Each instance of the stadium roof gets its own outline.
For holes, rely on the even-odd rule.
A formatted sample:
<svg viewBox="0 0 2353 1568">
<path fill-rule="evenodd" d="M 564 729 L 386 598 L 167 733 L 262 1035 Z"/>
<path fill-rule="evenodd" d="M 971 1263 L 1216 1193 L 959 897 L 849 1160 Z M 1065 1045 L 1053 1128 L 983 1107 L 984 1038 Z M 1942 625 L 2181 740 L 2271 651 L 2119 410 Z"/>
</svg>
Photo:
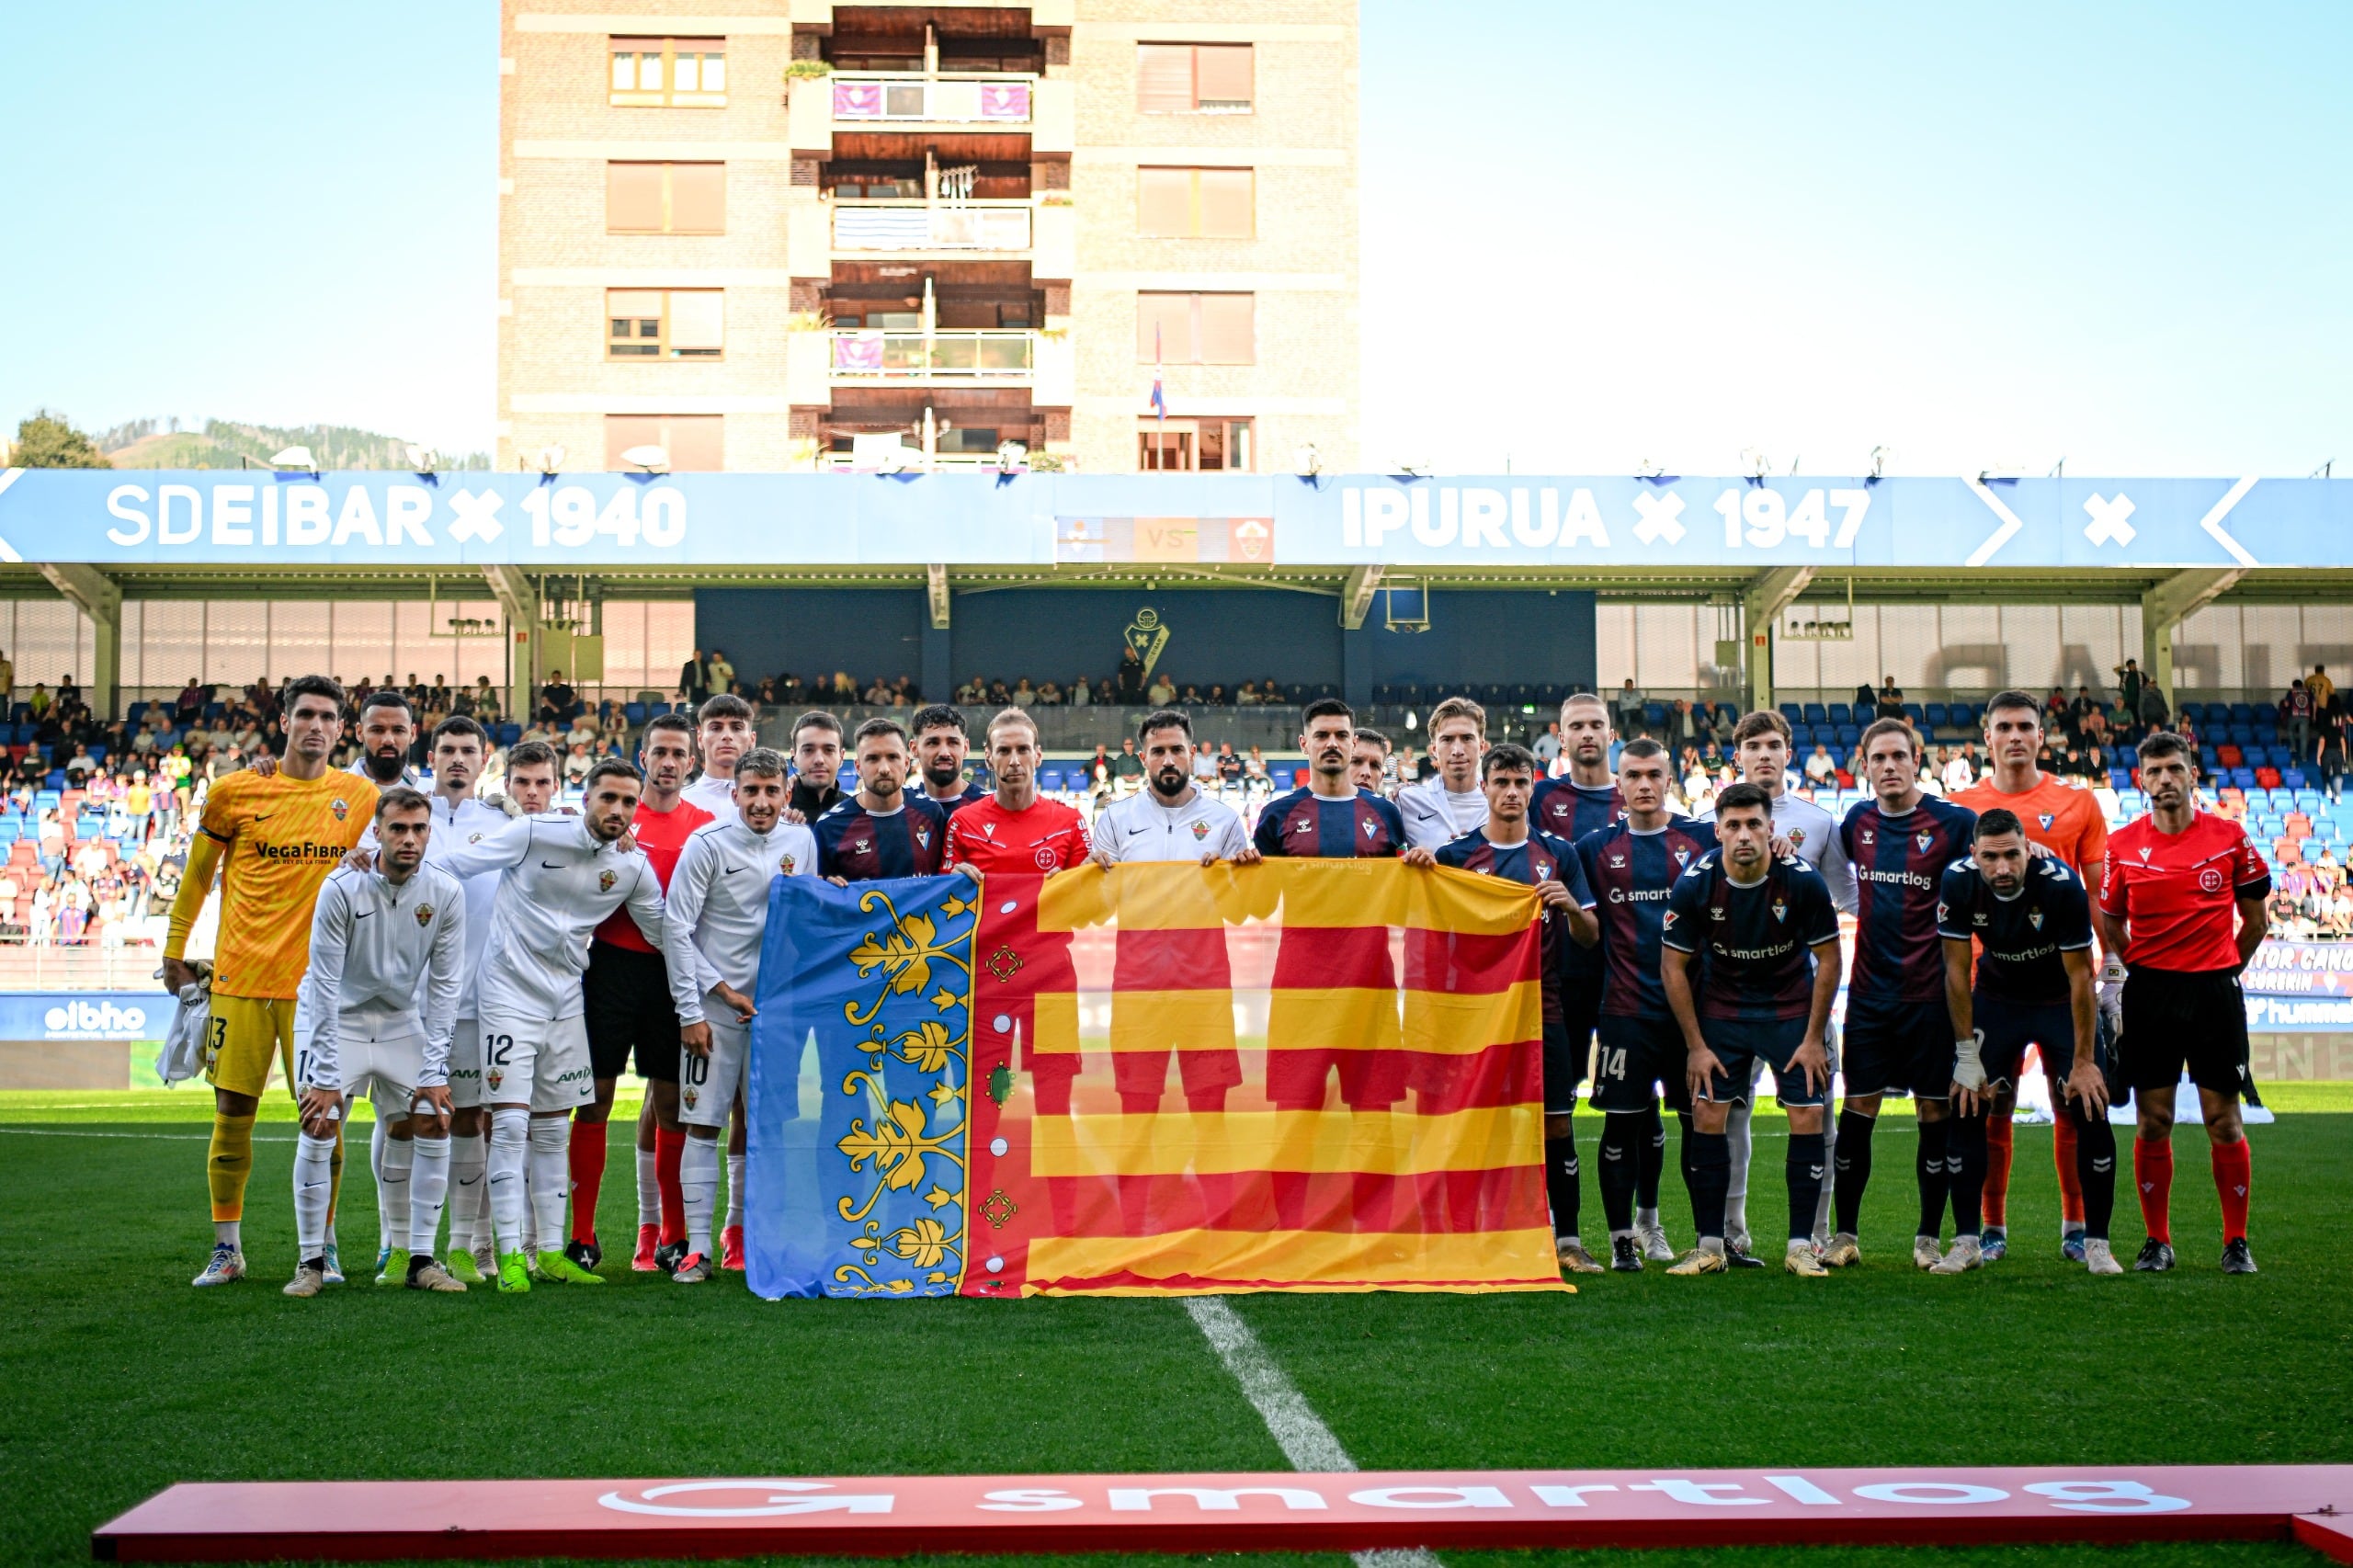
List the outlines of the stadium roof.
<svg viewBox="0 0 2353 1568">
<path fill-rule="evenodd" d="M 1358 597 L 1383 577 L 1444 586 L 1584 588 L 1647 598 L 1770 596 L 1948 602 L 2136 601 L 2195 576 L 2200 597 L 2291 602 L 2353 592 L 2353 483 L 2323 480 L 1745 478 L 1541 476 L 919 474 L 537 474 L 10 470 L 0 473 L 0 586 L 72 585 L 133 597 L 446 595 L 533 576 L 583 577 L 606 597 L 663 597 L 703 586 L 1094 586 L 1198 584 Z"/>
</svg>

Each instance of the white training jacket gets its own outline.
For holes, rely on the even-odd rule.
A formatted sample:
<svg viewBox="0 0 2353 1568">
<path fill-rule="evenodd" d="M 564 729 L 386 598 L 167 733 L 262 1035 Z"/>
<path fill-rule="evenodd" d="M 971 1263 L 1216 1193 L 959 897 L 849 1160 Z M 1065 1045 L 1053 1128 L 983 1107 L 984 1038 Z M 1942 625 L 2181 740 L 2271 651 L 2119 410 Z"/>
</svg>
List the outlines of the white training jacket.
<svg viewBox="0 0 2353 1568">
<path fill-rule="evenodd" d="M 1404 821 L 1409 846 L 1437 848 L 1485 825 L 1489 810 L 1483 792 L 1475 786 L 1468 794 L 1457 795 L 1446 790 L 1442 775 L 1435 775 L 1428 779 L 1402 788 L 1396 793 L 1395 803 Z"/>
<path fill-rule="evenodd" d="M 662 945 L 674 1002 L 681 1024 L 706 1022 L 704 1000 L 720 982 L 749 996 L 756 991 L 771 884 L 778 875 L 815 876 L 818 854 L 813 835 L 806 825 L 780 823 L 766 835 L 753 832 L 736 814 L 698 826 L 688 836 L 673 870 L 666 900 Z"/>
<path fill-rule="evenodd" d="M 1798 855 L 1824 877 L 1838 911 L 1851 915 L 1858 908 L 1855 879 L 1839 839 L 1837 822 L 1824 807 L 1786 790 L 1773 797 L 1771 813 L 1776 835 L 1790 839 Z M 1711 810 L 1697 819 L 1713 825 L 1716 813 Z"/>
<path fill-rule="evenodd" d="M 475 841 L 454 846 L 440 869 L 460 879 L 500 872 L 487 942 L 476 974 L 476 1014 L 560 1020 L 578 1016 L 584 1007 L 581 983 L 592 933 L 613 911 L 625 906 L 648 942 L 660 950 L 664 929 L 663 895 L 657 877 L 642 851 L 627 853 L 593 837 L 583 817 L 551 813 L 506 821 Z"/>
<path fill-rule="evenodd" d="M 297 1037 L 307 1040 L 310 1085 L 340 1090 L 339 1034 L 350 1027 L 381 1036 L 419 1031 L 426 1040 L 418 1086 L 444 1085 L 463 977 L 467 912 L 463 891 L 455 877 L 425 864 L 405 881 L 395 885 L 379 870 L 337 869 L 323 884 L 314 906 L 308 966 L 299 987 L 294 1028 Z"/>
<path fill-rule="evenodd" d="M 456 848 L 479 841 L 511 820 L 502 810 L 472 795 L 452 801 L 436 793 L 428 797 L 431 802 L 431 830 L 426 848 L 425 864 L 443 868 Z M 477 979 L 489 935 L 500 873 L 494 871 L 460 879 L 467 909 L 464 981 L 457 1012 L 460 1020 L 477 1017 Z M 357 847 L 374 855 L 381 846 L 372 822 Z"/>
<path fill-rule="evenodd" d="M 1164 805 L 1150 790 L 1112 803 L 1099 813 L 1090 832 L 1090 842 L 1113 862 L 1199 860 L 1209 854 L 1231 860 L 1249 844 L 1238 813 L 1196 787 L 1189 801 L 1174 808 Z"/>
<path fill-rule="evenodd" d="M 682 798 L 722 821 L 736 818 L 738 813 L 733 798 L 733 780 L 703 773 L 681 790 Z"/>
</svg>

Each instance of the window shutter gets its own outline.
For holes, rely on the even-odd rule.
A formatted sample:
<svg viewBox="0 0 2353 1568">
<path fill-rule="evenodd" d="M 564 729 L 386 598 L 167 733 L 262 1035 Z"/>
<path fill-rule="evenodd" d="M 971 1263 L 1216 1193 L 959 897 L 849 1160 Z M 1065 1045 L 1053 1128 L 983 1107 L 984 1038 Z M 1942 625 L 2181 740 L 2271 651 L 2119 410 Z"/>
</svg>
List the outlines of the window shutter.
<svg viewBox="0 0 2353 1568">
<path fill-rule="evenodd" d="M 617 290 L 608 291 L 607 314 L 615 318 L 648 318 L 659 316 L 661 309 L 661 294 L 659 290 Z"/>
<path fill-rule="evenodd" d="M 656 163 L 608 163 L 608 231 L 614 233 L 658 233 L 663 227 L 662 197 L 662 166 Z"/>
<path fill-rule="evenodd" d="M 1192 171 L 1188 169 L 1144 167 L 1138 170 L 1138 234 L 1144 236 L 1188 236 L 1197 233 L 1192 211 Z"/>
<path fill-rule="evenodd" d="M 1182 293 L 1140 293 L 1138 297 L 1138 325 L 1137 358 L 1140 364 L 1150 365 L 1155 362 L 1155 328 L 1159 360 L 1168 364 L 1188 364 L 1198 362 L 1193 338 L 1191 303 L 1192 296 Z"/>
<path fill-rule="evenodd" d="M 1205 237 L 1250 239 L 1255 236 L 1254 171 L 1247 169 L 1205 169 L 1199 172 L 1200 194 L 1200 234 Z"/>
<path fill-rule="evenodd" d="M 671 165 L 671 230 L 677 233 L 725 233 L 725 165 L 713 163 Z"/>
<path fill-rule="evenodd" d="M 1207 110 L 1234 110 L 1251 108 L 1254 89 L 1254 48 L 1249 44 L 1233 45 L 1200 45 L 1196 48 L 1198 108 Z"/>
<path fill-rule="evenodd" d="M 1194 109 L 1193 83 L 1193 46 L 1188 45 L 1139 44 L 1138 49 L 1138 111 L 1144 113 L 1186 113 Z"/>
<path fill-rule="evenodd" d="M 1255 363 L 1255 296 L 1248 294 L 1205 294 L 1200 296 L 1201 344 L 1200 363 L 1246 365 Z"/>
<path fill-rule="evenodd" d="M 665 443 L 673 472 L 718 472 L 723 470 L 723 415 L 670 415 L 658 422 L 666 427 Z"/>
<path fill-rule="evenodd" d="M 675 350 L 720 350 L 723 348 L 723 291 L 715 290 L 672 291 L 669 297 L 670 306 L 668 346 Z"/>
</svg>

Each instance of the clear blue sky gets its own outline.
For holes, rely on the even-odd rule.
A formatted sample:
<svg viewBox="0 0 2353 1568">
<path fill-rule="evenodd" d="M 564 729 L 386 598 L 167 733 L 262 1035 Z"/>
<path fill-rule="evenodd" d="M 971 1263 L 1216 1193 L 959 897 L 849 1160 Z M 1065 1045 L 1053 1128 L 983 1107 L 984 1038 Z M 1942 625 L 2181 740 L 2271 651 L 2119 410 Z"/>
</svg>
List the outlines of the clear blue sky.
<svg viewBox="0 0 2353 1568">
<path fill-rule="evenodd" d="M 1366 458 L 1476 469 L 1623 472 L 1645 457 L 1683 472 L 1730 471 L 1745 447 L 1817 472 L 1853 472 L 1881 444 L 1895 472 L 1972 472 L 1995 462 L 2079 472 L 2303 473 L 2332 456 L 2353 467 L 2353 101 L 2342 85 L 2353 9 L 2339 5 L 1795 6 L 1504 3 L 1443 8 L 1366 0 L 1362 60 Z M 493 416 L 496 28 L 489 0 L 413 0 L 401 7 L 139 3 L 18 14 L 0 127 L 11 157 L 0 268 L 14 318 L 0 360 L 0 417 L 51 403 L 87 426 L 153 414 L 362 424 L 460 449 L 488 445 Z"/>
</svg>

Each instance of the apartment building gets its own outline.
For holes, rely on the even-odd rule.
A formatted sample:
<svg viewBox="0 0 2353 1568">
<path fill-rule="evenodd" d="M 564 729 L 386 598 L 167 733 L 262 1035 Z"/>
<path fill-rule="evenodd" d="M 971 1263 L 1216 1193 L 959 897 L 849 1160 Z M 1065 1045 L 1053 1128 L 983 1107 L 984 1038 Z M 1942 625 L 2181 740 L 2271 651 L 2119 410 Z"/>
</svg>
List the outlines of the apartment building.
<svg viewBox="0 0 2353 1568">
<path fill-rule="evenodd" d="M 1040 0 L 1029 6 L 858 4 L 791 0 L 503 0 L 498 462 L 532 467 L 553 446 L 569 467 L 630 468 L 623 453 L 659 446 L 674 470 L 784 471 L 907 461 L 978 465 L 1017 442 L 1038 465 L 1092 472 L 1289 470 L 1310 444 L 1327 468 L 1354 464 L 1358 441 L 1357 11 L 1353 0 Z"/>
</svg>

